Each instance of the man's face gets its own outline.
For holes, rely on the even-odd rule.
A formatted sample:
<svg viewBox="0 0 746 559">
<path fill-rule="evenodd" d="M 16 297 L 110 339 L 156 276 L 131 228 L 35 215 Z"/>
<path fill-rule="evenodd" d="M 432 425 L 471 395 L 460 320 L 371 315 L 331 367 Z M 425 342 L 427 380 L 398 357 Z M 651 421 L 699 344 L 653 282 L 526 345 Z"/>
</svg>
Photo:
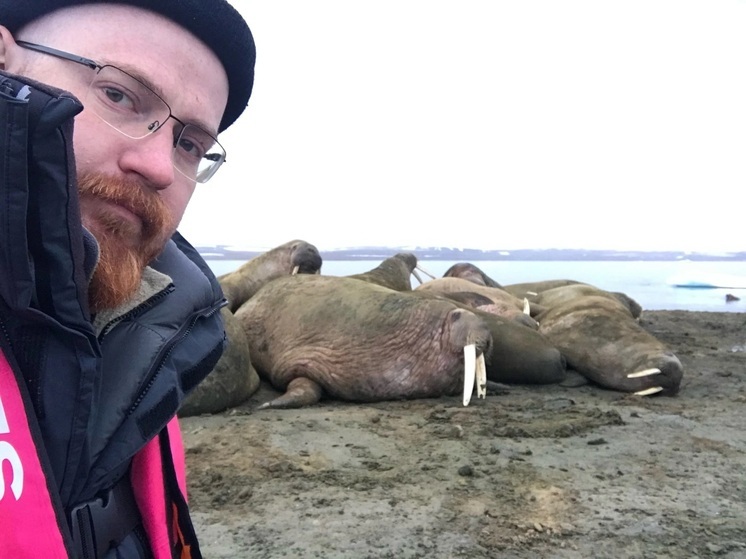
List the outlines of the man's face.
<svg viewBox="0 0 746 559">
<path fill-rule="evenodd" d="M 170 106 L 173 115 L 183 122 L 197 124 L 215 136 L 227 101 L 228 87 L 225 71 L 211 50 L 190 33 L 169 20 L 147 11 L 120 5 L 95 4 L 61 10 L 37 20 L 20 32 L 16 38 L 38 43 L 118 67 L 149 83 Z M 104 122 L 90 110 L 85 109 L 75 120 L 74 144 L 81 195 L 82 222 L 100 241 L 102 258 L 113 252 L 109 243 L 137 254 L 140 268 L 157 254 L 179 224 L 196 184 L 173 168 L 174 129 L 179 124 L 171 118 L 154 134 L 135 140 L 120 133 Z M 75 95 L 86 105 L 86 96 L 94 71 L 82 65 L 23 49 L 5 39 L 3 57 L 5 69 L 69 91 Z M 101 180 L 112 180 L 112 188 L 101 188 Z M 141 210 L 145 202 L 152 210 Z"/>
</svg>

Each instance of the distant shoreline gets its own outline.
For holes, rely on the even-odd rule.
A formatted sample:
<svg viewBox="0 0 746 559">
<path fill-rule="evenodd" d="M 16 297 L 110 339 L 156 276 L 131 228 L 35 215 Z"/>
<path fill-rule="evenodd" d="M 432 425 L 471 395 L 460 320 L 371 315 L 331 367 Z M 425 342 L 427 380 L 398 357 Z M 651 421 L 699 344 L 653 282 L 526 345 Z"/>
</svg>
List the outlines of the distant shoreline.
<svg viewBox="0 0 746 559">
<path fill-rule="evenodd" d="M 319 250 L 323 260 L 381 260 L 401 252 L 414 253 L 420 261 L 432 260 L 445 261 L 734 261 L 746 261 L 746 251 L 723 253 L 704 253 L 677 251 L 623 251 L 601 250 L 557 249 L 486 250 L 472 249 L 456 249 L 443 247 L 425 248 L 383 247 L 358 247 L 349 249 Z M 258 250 L 235 250 L 225 246 L 216 247 L 195 247 L 205 260 L 249 260 L 267 251 Z"/>
</svg>

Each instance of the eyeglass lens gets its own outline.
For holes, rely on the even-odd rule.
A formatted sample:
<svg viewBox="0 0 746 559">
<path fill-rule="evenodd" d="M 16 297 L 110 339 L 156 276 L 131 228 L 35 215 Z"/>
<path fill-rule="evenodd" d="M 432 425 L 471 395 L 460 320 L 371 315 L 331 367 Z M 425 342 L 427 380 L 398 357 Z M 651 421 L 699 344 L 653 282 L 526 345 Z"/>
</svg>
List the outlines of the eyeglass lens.
<svg viewBox="0 0 746 559">
<path fill-rule="evenodd" d="M 89 108 L 106 123 L 126 136 L 135 139 L 141 139 L 158 130 L 171 115 L 169 106 L 150 88 L 124 71 L 112 66 L 104 66 L 99 69 L 89 87 L 87 99 Z M 225 159 L 225 152 L 214 137 L 196 125 L 188 124 L 182 127 L 179 123 L 175 130 L 176 138 L 174 144 L 174 166 L 183 175 L 198 182 L 205 182 L 214 174 Z"/>
</svg>

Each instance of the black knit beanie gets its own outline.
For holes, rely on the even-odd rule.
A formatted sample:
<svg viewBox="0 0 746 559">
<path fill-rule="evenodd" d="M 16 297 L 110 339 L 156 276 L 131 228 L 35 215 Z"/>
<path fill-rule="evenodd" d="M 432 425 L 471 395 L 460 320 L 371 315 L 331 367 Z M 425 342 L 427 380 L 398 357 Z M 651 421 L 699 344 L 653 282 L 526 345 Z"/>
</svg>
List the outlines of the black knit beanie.
<svg viewBox="0 0 746 559">
<path fill-rule="evenodd" d="M 240 116 L 248 103 L 253 85 L 255 57 L 255 46 L 250 29 L 240 14 L 225 0 L 0 0 L 0 24 L 6 27 L 13 33 L 28 23 L 39 17 L 61 8 L 94 3 L 115 3 L 129 5 L 156 12 L 172 20 L 203 41 L 217 56 L 226 71 L 229 83 L 229 92 L 227 104 L 219 130 L 224 131 Z"/>
</svg>

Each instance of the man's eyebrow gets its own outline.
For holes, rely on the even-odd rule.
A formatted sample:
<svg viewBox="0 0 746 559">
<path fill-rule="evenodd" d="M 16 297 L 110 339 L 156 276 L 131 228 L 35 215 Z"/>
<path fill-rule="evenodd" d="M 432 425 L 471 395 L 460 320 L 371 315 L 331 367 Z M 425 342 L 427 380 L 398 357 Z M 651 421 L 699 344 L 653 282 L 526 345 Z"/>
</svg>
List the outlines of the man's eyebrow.
<svg viewBox="0 0 746 559">
<path fill-rule="evenodd" d="M 158 85 L 154 83 L 138 69 L 126 63 L 115 63 L 110 61 L 102 60 L 101 64 L 113 66 L 124 71 L 148 87 L 162 99 L 164 100 L 169 107 L 166 97 L 163 91 Z M 203 121 L 199 119 L 183 119 L 176 115 L 171 115 L 184 124 L 190 124 L 198 127 L 207 132 L 211 135 L 216 138 L 218 133 L 214 128 Z"/>
</svg>

